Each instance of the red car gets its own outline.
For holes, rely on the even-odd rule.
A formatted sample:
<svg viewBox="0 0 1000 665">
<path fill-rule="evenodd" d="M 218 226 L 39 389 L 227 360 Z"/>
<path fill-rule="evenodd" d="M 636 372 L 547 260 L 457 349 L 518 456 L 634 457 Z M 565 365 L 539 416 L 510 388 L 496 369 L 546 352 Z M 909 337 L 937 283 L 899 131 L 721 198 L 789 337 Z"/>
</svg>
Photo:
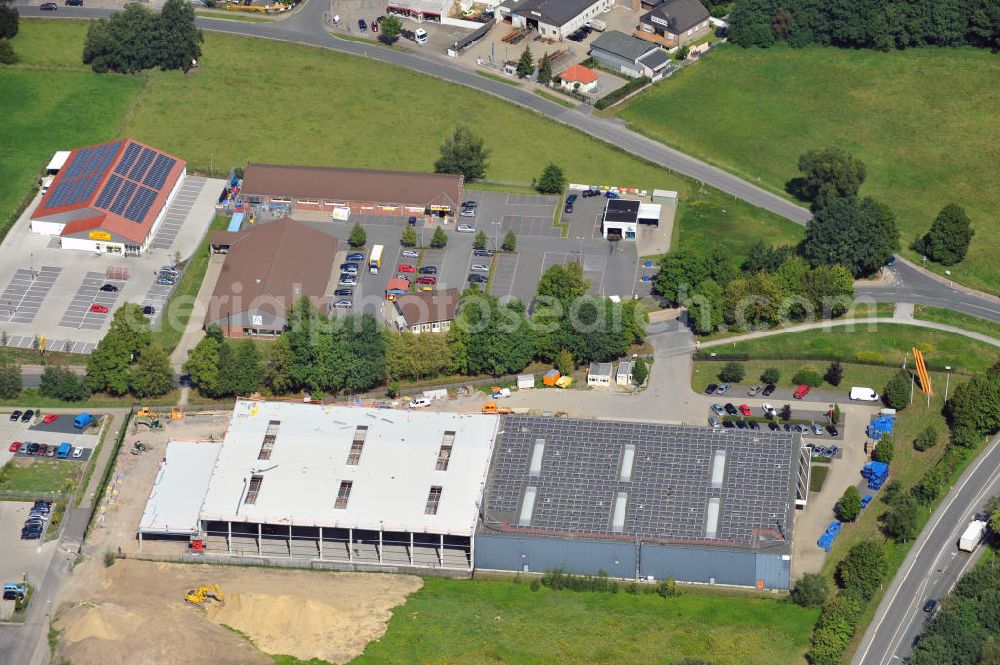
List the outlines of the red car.
<svg viewBox="0 0 1000 665">
<path fill-rule="evenodd" d="M 436 277 L 430 276 L 422 276 L 416 280 L 416 283 L 421 284 L 436 285 Z"/>
<path fill-rule="evenodd" d="M 22 442 L 12 442 L 9 447 L 9 451 L 15 453 L 19 451 L 22 445 Z"/>
<path fill-rule="evenodd" d="M 48 446 L 43 444 L 44 445 L 40 445 L 35 454 L 36 456 L 43 457 L 45 456 L 48 450 Z"/>
<path fill-rule="evenodd" d="M 810 387 L 807 385 L 800 385 L 793 394 L 794 399 L 803 399 L 810 391 Z"/>
<path fill-rule="evenodd" d="M 412 265 L 408 264 L 402 264 L 398 266 L 398 271 L 404 273 L 416 273 L 416 267 Z"/>
<path fill-rule="evenodd" d="M 739 408 L 740 412 L 743 416 L 749 416 L 751 415 L 751 411 L 750 407 L 746 404 L 742 404 Z"/>
<path fill-rule="evenodd" d="M 43 421 L 44 424 L 50 424 L 58 419 L 59 416 L 56 414 L 51 414 L 44 416 Z"/>
<path fill-rule="evenodd" d="M 104 305 L 97 303 L 93 303 L 90 308 L 90 311 L 96 313 L 108 313 L 108 307 Z"/>
</svg>

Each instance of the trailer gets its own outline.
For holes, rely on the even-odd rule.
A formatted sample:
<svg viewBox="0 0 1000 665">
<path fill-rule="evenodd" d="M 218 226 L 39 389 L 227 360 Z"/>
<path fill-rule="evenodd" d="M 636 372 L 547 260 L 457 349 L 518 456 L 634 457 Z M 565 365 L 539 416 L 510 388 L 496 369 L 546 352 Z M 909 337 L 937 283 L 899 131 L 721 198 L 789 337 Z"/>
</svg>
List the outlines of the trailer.
<svg viewBox="0 0 1000 665">
<path fill-rule="evenodd" d="M 969 524 L 959 540 L 959 549 L 966 552 L 973 552 L 983 540 L 985 536 L 988 524 L 986 521 L 978 520 L 973 520 Z"/>
</svg>

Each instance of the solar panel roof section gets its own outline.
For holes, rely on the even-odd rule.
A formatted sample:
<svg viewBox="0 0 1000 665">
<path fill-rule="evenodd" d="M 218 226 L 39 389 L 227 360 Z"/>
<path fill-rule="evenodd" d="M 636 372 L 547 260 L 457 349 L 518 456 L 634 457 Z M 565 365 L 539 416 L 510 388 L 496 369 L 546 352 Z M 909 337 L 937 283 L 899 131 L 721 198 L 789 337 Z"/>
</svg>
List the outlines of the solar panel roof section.
<svg viewBox="0 0 1000 665">
<path fill-rule="evenodd" d="M 162 188 L 165 183 L 170 171 L 176 163 L 176 160 L 164 154 L 157 154 L 153 164 L 143 181 L 144 184 L 157 189 Z"/>
<path fill-rule="evenodd" d="M 117 193 L 123 181 L 122 175 L 112 175 L 101 191 L 95 203 L 96 207 L 107 209 L 114 197 Z"/>
<path fill-rule="evenodd" d="M 114 201 L 109 209 L 112 213 L 120 215 L 124 212 L 127 204 L 135 190 L 138 186 L 133 181 L 125 181 Z"/>
<path fill-rule="evenodd" d="M 142 150 L 142 146 L 138 144 L 130 142 L 125 151 L 115 170 L 116 173 L 122 176 L 127 176 L 129 169 L 132 167 Z"/>
<path fill-rule="evenodd" d="M 142 152 L 130 172 L 128 177 L 132 180 L 137 181 L 141 181 L 143 177 L 154 158 L 157 152 L 149 148 L 143 148 Z"/>
<path fill-rule="evenodd" d="M 798 435 L 760 431 L 715 431 L 705 428 L 613 421 L 584 420 L 508 415 L 501 426 L 484 500 L 486 523 L 507 523 L 506 529 L 516 531 L 528 486 L 536 487 L 530 529 L 556 535 L 636 538 L 667 542 L 706 542 L 709 522 L 715 522 L 714 544 L 747 548 L 767 542 L 769 547 L 788 548 L 794 499 L 795 468 L 799 443 Z M 540 475 L 530 476 L 530 459 L 538 438 L 546 441 Z M 619 533 L 613 510 L 622 493 L 627 493 L 624 525 Z M 621 479 L 626 446 L 635 446 L 630 480 Z M 718 475 L 718 451 L 726 451 L 721 486 L 713 488 L 713 467 Z M 707 514 L 711 499 L 718 499 L 719 513 L 717 521 Z"/>
<path fill-rule="evenodd" d="M 123 216 L 128 219 L 134 222 L 141 223 L 156 198 L 157 192 L 148 188 L 140 186 Z"/>
</svg>

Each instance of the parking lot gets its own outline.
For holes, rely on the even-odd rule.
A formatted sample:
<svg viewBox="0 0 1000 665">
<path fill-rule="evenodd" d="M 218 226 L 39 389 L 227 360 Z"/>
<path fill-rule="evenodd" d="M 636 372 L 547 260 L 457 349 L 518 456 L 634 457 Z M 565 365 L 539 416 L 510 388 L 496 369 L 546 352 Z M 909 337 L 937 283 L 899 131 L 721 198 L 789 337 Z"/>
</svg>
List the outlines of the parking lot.
<svg viewBox="0 0 1000 665">
<path fill-rule="evenodd" d="M 41 307 L 42 302 L 61 272 L 60 268 L 53 266 L 42 266 L 36 270 L 32 267 L 17 269 L 0 298 L 0 322 L 9 321 L 16 323 L 31 323 L 34 319 Z"/>
<path fill-rule="evenodd" d="M 41 583 L 57 545 L 55 540 L 45 543 L 41 539 L 29 540 L 22 540 L 19 535 L 32 507 L 32 502 L 1 501 L 0 506 L 0 582 L 27 582 L 36 586 Z M 14 608 L 14 601 L 0 601 L 0 618 L 7 619 Z"/>
<path fill-rule="evenodd" d="M 102 328 L 106 320 L 110 318 L 125 282 L 118 280 L 106 280 L 104 274 L 93 272 L 87 272 L 58 325 L 64 327 L 91 330 L 96 330 Z M 115 291 L 103 291 L 102 287 L 106 284 L 113 286 Z M 105 308 L 106 312 L 91 311 L 94 305 Z"/>
</svg>

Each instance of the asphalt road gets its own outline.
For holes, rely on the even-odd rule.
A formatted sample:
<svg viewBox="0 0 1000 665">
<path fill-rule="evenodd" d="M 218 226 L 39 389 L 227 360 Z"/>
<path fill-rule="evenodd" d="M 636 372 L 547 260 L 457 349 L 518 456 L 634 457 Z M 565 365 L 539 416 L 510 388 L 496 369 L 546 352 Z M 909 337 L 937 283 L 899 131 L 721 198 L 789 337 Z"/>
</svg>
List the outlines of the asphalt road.
<svg viewBox="0 0 1000 665">
<path fill-rule="evenodd" d="M 982 547 L 972 555 L 957 550 L 958 539 L 975 514 L 980 511 L 989 497 L 1000 493 L 1000 436 L 970 466 L 939 507 L 911 550 L 880 604 L 852 661 L 852 665 L 886 665 L 900 661 L 910 654 L 914 640 L 920 632 L 929 615 L 921 610 L 928 598 L 943 599 L 957 581 L 972 565 L 982 551 Z"/>
</svg>

